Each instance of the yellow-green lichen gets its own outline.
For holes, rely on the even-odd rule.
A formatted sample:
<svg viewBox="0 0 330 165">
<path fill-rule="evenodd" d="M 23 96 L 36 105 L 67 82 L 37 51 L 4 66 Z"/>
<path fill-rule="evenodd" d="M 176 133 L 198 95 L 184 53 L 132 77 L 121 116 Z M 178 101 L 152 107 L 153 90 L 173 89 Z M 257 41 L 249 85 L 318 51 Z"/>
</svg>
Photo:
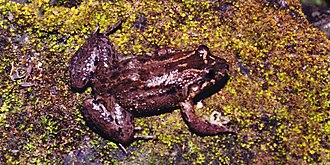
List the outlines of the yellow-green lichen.
<svg viewBox="0 0 330 165">
<path fill-rule="evenodd" d="M 0 162 L 10 164 L 60 164 L 65 162 L 111 164 L 160 164 L 164 163 L 179 164 L 311 164 L 328 164 L 330 155 L 329 146 L 330 69 L 329 65 L 330 43 L 323 34 L 309 25 L 303 16 L 298 0 L 287 0 L 288 8 L 281 9 L 275 5 L 254 0 L 222 1 L 186 1 L 182 2 L 162 1 L 125 1 L 113 2 L 88 0 L 69 7 L 61 6 L 62 2 L 54 5 L 48 0 L 38 0 L 23 4 L 0 0 L 0 79 L 2 83 L 0 87 Z M 135 125 L 146 128 L 138 134 L 145 135 L 152 134 L 158 136 L 157 140 L 137 141 L 126 148 L 132 155 L 126 156 L 114 143 L 103 139 L 86 126 L 79 111 L 83 99 L 91 96 L 91 89 L 81 93 L 73 93 L 69 85 L 69 73 L 70 59 L 74 53 L 97 27 L 104 31 L 119 19 L 123 19 L 122 28 L 109 36 L 119 53 L 124 55 L 150 53 L 157 47 L 169 46 L 189 50 L 200 44 L 206 44 L 214 55 L 224 58 L 231 64 L 230 79 L 227 85 L 217 94 L 205 100 L 205 107 L 197 110 L 198 114 L 206 118 L 215 110 L 231 120 L 230 126 L 237 134 L 227 134 L 211 137 L 200 137 L 191 133 L 181 118 L 179 111 L 154 116 L 135 119 Z M 29 59 L 33 64 L 33 71 L 29 77 L 15 82 L 10 79 L 11 64 L 18 66 L 27 66 Z M 19 82 L 35 82 L 37 86 L 24 88 L 19 86 Z"/>
</svg>

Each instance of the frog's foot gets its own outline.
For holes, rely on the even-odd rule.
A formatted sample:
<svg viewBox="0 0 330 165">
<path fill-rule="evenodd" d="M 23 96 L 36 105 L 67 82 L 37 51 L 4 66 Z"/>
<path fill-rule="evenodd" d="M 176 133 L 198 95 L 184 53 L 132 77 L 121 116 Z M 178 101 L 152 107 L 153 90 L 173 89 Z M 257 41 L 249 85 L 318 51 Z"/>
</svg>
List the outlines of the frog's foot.
<svg viewBox="0 0 330 165">
<path fill-rule="evenodd" d="M 196 115 L 194 109 L 194 105 L 192 101 L 191 100 L 187 100 L 183 102 L 181 102 L 179 103 L 181 108 L 181 113 L 183 117 L 184 120 L 188 126 L 191 131 L 199 135 L 207 136 L 208 135 L 216 135 L 222 133 L 230 133 L 234 132 L 230 130 L 224 125 L 226 123 L 222 123 L 220 124 L 216 121 L 219 119 L 212 119 L 214 116 L 211 116 L 211 122 L 209 122 Z"/>
</svg>

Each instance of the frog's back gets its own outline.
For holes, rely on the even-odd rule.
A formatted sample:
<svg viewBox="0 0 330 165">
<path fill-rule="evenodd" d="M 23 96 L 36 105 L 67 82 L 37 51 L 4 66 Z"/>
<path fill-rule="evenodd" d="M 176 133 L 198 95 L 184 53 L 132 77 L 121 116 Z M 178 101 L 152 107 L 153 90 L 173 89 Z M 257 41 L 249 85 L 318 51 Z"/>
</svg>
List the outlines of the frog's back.
<svg viewBox="0 0 330 165">
<path fill-rule="evenodd" d="M 98 89 L 103 91 L 103 94 L 115 96 L 119 104 L 128 110 L 137 113 L 148 113 L 150 112 L 155 113 L 155 111 L 171 108 L 177 105 L 178 102 L 183 100 L 183 85 L 180 81 L 180 77 L 182 77 L 182 73 L 179 73 L 176 68 L 168 68 L 166 62 L 162 61 L 158 61 L 151 57 L 146 56 L 142 56 L 119 62 L 114 68 L 113 70 L 108 70 L 106 80 L 98 79 L 107 84 Z"/>
</svg>

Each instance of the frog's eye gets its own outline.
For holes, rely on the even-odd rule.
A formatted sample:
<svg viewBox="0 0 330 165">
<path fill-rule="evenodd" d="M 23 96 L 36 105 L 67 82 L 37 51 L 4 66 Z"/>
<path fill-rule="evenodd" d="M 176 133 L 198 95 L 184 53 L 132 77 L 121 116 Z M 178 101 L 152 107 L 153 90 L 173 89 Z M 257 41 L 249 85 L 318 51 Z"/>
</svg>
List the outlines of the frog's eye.
<svg viewBox="0 0 330 165">
<path fill-rule="evenodd" d="M 208 47 L 204 45 L 200 45 L 197 50 L 199 52 L 203 52 L 204 54 L 204 52 L 208 53 L 209 52 L 209 48 Z"/>
<path fill-rule="evenodd" d="M 202 56 L 205 61 L 207 54 L 208 56 L 209 51 L 208 47 L 204 45 L 200 45 L 197 50 L 198 55 L 199 55 L 201 58 Z"/>
<path fill-rule="evenodd" d="M 204 78 L 209 79 L 213 79 L 215 77 L 216 71 L 215 69 L 209 69 L 206 71 L 206 75 L 205 73 Z"/>
</svg>

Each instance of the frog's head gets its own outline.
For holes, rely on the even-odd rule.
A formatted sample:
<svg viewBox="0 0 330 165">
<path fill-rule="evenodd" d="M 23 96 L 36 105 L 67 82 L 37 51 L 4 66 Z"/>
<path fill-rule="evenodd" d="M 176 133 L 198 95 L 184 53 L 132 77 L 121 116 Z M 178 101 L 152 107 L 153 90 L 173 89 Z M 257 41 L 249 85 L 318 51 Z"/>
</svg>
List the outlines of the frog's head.
<svg viewBox="0 0 330 165">
<path fill-rule="evenodd" d="M 222 79 L 222 78 L 226 76 L 229 69 L 229 64 L 223 59 L 218 57 L 211 54 L 209 49 L 208 47 L 204 45 L 200 45 L 196 51 L 196 53 L 200 58 L 201 56 L 203 61 L 204 67 L 204 78 L 207 80 L 211 80 L 218 81 Z"/>
<path fill-rule="evenodd" d="M 199 57 L 200 65 L 200 72 L 201 72 L 199 80 L 191 86 L 190 87 L 189 91 L 191 96 L 189 97 L 194 97 L 194 100 L 199 100 L 208 97 L 221 89 L 226 84 L 229 79 L 228 73 L 229 69 L 229 64 L 223 59 L 218 57 L 211 54 L 209 49 L 208 47 L 204 45 L 200 45 L 195 51 L 195 56 L 197 55 Z"/>
</svg>

